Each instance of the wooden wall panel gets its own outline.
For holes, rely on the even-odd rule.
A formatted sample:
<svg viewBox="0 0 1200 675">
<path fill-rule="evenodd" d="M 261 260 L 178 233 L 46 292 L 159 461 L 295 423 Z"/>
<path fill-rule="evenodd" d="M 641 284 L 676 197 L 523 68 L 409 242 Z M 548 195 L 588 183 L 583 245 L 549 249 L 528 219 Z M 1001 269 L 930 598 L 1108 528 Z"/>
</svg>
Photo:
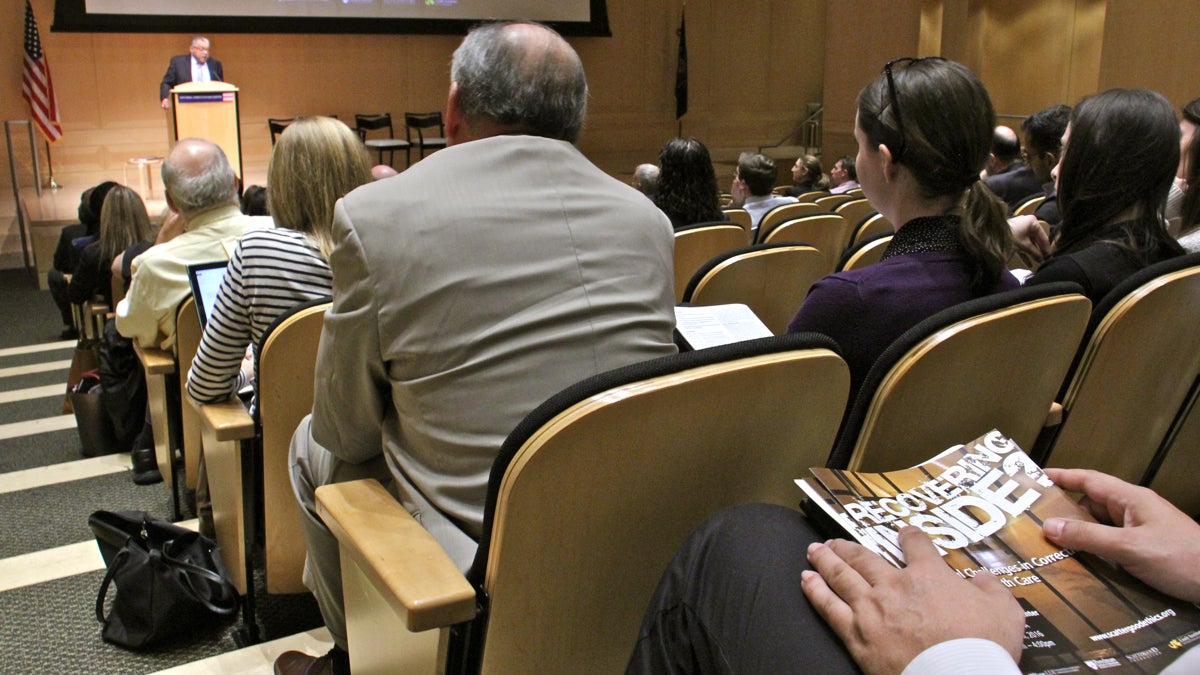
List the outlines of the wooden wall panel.
<svg viewBox="0 0 1200 675">
<path fill-rule="evenodd" d="M 1109 0 L 1105 18 L 1099 72 L 1099 89 L 1118 87 L 1149 88 L 1161 92 L 1178 108 L 1200 95 L 1200 81 L 1195 64 L 1200 61 L 1200 43 L 1195 36 L 1196 28 L 1200 23 L 1200 4 L 1190 0 L 1161 0 L 1152 4 L 1134 0 Z"/>
<path fill-rule="evenodd" d="M 876 0 L 835 0 L 827 4 L 826 47 L 824 86 L 824 167 L 827 172 L 839 156 L 856 154 L 857 147 L 853 134 L 857 95 L 861 89 L 879 75 L 884 64 L 892 58 L 917 55 L 920 49 L 921 0 L 898 0 L 883 2 Z"/>
</svg>

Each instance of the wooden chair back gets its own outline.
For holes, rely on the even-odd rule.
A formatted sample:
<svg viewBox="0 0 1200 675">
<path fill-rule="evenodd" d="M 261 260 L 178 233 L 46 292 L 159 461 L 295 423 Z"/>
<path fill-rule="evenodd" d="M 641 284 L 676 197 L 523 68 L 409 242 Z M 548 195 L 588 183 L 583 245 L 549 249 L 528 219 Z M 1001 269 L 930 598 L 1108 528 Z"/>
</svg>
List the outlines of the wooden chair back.
<svg viewBox="0 0 1200 675">
<path fill-rule="evenodd" d="M 1086 327 L 1091 304 L 1076 284 L 1064 283 L 1028 287 L 975 299 L 935 314 L 903 334 L 881 355 L 866 377 L 848 414 L 828 467 L 864 471 L 887 471 L 910 467 L 951 446 L 998 429 L 1023 448 L 1032 448 Z"/>
<path fill-rule="evenodd" d="M 814 190 L 797 195 L 797 199 L 802 202 L 810 202 L 814 203 L 819 198 L 830 195 L 827 190 Z"/>
<path fill-rule="evenodd" d="M 684 289 L 694 272 L 715 256 L 726 251 L 742 247 L 747 244 L 746 231 L 739 225 L 731 223 L 718 223 L 714 224 L 699 224 L 675 230 L 674 255 L 674 278 L 676 301 L 681 302 Z"/>
<path fill-rule="evenodd" d="M 884 215 L 877 213 L 872 213 L 860 220 L 855 227 L 847 243 L 848 248 L 854 247 L 863 241 L 885 234 L 894 234 L 895 229 L 892 223 Z"/>
<path fill-rule="evenodd" d="M 1013 208 L 1012 213 L 1013 216 L 1034 215 L 1037 209 L 1047 197 L 1043 194 L 1028 198 Z"/>
<path fill-rule="evenodd" d="M 197 411 L 192 405 L 183 405 L 182 402 L 187 400 L 187 375 L 197 351 L 202 334 L 199 317 L 193 297 L 189 295 L 178 307 L 176 315 L 176 352 L 179 394 L 177 401 L 179 406 L 180 436 L 185 468 L 185 482 L 188 488 L 194 490 L 198 480 L 200 455 L 202 451 L 201 428 Z"/>
<path fill-rule="evenodd" d="M 817 204 L 821 206 L 826 210 L 831 212 L 839 205 L 844 202 L 854 199 L 853 195 L 845 194 L 828 194 L 814 200 Z"/>
<path fill-rule="evenodd" d="M 761 243 L 773 228 L 786 221 L 805 215 L 829 213 L 828 210 L 809 202 L 799 202 L 791 204 L 786 204 L 773 208 L 763 215 L 757 228 L 756 243 Z"/>
<path fill-rule="evenodd" d="M 1193 386 L 1187 401 L 1177 416 L 1172 429 L 1142 481 L 1148 487 L 1194 518 L 1200 516 L 1200 490 L 1196 487 L 1195 469 L 1200 461 L 1200 379 Z"/>
<path fill-rule="evenodd" d="M 1200 254 L 1191 254 L 1146 268 L 1114 289 L 1097 307 L 1090 335 L 1062 397 L 1063 422 L 1046 448 L 1039 448 L 1037 458 L 1047 465 L 1098 469 L 1135 483 L 1141 480 L 1200 372 L 1200 334 L 1193 328 L 1200 311 Z"/>
<path fill-rule="evenodd" d="M 848 390 L 848 369 L 823 335 L 786 335 L 679 355 L 641 366 L 637 378 L 611 386 L 597 379 L 533 412 L 510 436 L 500 454 L 489 490 L 482 545 L 469 577 L 481 572 L 490 603 L 481 671 L 491 673 L 534 672 L 618 672 L 623 668 L 657 579 L 686 535 L 713 512 L 734 504 L 764 502 L 795 507 L 798 495 L 792 479 L 820 461 L 832 441 Z"/>
<path fill-rule="evenodd" d="M 726 216 L 728 220 L 743 227 L 746 233 L 748 242 L 752 228 L 752 219 L 749 213 L 745 209 L 737 208 L 724 208 L 723 212 Z"/>
<path fill-rule="evenodd" d="M 858 269 L 877 263 L 881 260 L 894 235 L 890 234 L 879 234 L 874 237 L 862 240 L 844 253 L 836 269 L 838 271 L 844 271 Z"/>
<path fill-rule="evenodd" d="M 298 508 L 291 484 L 288 453 L 292 437 L 302 418 L 313 410 L 315 364 L 325 314 L 331 304 L 328 297 L 302 305 L 281 316 L 264 334 L 258 357 L 258 413 L 262 451 L 262 481 L 264 512 L 263 528 L 266 569 L 266 586 L 269 593 L 298 593 L 306 591 L 302 579 L 305 547 Z"/>
<path fill-rule="evenodd" d="M 761 243 L 803 242 L 817 248 L 825 257 L 825 274 L 833 271 L 842 252 L 848 226 L 846 221 L 841 215 L 830 213 L 823 213 L 798 217 L 785 222 L 772 229 Z"/>
<path fill-rule="evenodd" d="M 811 285 L 825 274 L 825 259 L 822 253 L 811 246 L 796 244 L 765 244 L 738 249 L 719 255 L 697 270 L 685 289 L 682 301 L 698 305 L 712 305 L 738 303 L 747 305 L 775 335 L 783 334 L 805 298 Z"/>
<path fill-rule="evenodd" d="M 834 207 L 834 212 L 843 216 L 848 223 L 856 225 L 863 221 L 868 215 L 875 212 L 875 209 L 866 198 L 852 198 Z"/>
</svg>

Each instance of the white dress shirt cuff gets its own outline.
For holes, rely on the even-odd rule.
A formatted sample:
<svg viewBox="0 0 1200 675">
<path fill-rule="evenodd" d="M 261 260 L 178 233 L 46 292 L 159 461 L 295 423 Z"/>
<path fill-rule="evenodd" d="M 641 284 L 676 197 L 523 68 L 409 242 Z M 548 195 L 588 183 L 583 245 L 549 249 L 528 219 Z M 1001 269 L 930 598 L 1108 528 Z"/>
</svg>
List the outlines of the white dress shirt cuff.
<svg viewBox="0 0 1200 675">
<path fill-rule="evenodd" d="M 901 675 L 947 675 L 970 672 L 974 675 L 1020 675 L 1021 671 L 1004 648 L 992 641 L 978 638 L 961 638 L 940 643 L 926 649 L 908 664 Z"/>
</svg>

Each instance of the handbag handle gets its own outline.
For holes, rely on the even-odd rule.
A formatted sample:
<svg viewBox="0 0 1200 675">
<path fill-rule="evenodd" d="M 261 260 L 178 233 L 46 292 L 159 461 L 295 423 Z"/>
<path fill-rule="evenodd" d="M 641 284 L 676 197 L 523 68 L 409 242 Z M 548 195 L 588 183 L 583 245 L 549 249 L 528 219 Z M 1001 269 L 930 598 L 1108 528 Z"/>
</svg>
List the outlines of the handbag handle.
<svg viewBox="0 0 1200 675">
<path fill-rule="evenodd" d="M 114 578 L 116 573 L 122 566 L 129 556 L 128 551 L 122 548 L 109 566 L 99 591 L 96 603 L 96 617 L 102 623 L 107 625 L 108 619 L 104 616 L 103 611 L 105 601 L 109 586 Z"/>
<path fill-rule="evenodd" d="M 220 574 L 169 555 L 166 551 L 170 544 L 168 541 L 162 548 L 161 553 L 162 559 L 184 572 L 184 577 L 195 599 L 212 612 L 221 615 L 228 615 L 237 611 L 236 593 L 232 588 L 232 584 Z M 207 593 L 200 592 L 196 587 L 192 578 L 192 573 L 218 585 L 221 591 L 219 599 L 223 600 L 228 599 L 233 601 L 229 607 L 222 607 L 209 600 Z"/>
</svg>

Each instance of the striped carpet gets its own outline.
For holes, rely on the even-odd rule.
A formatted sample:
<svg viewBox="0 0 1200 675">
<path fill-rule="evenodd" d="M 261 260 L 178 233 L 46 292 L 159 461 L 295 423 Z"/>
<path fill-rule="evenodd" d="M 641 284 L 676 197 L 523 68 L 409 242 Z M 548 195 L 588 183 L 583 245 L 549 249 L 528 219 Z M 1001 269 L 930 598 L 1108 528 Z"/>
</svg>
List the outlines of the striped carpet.
<svg viewBox="0 0 1200 675">
<path fill-rule="evenodd" d="M 92 511 L 136 509 L 169 518 L 171 498 L 166 485 L 138 486 L 132 483 L 128 453 L 84 459 L 73 415 L 62 415 L 63 393 L 75 342 L 57 340 L 60 327 L 49 293 L 41 290 L 22 271 L 0 271 L 0 472 L 0 656 L 0 673 L 270 673 L 275 654 L 290 648 L 321 654 L 331 646 L 314 602 L 309 595 L 267 596 L 259 590 L 259 627 L 268 642 L 239 650 L 231 635 L 232 623 L 218 625 L 175 639 L 146 652 L 131 652 L 101 641 L 94 600 L 104 575 L 103 563 L 85 521 Z"/>
</svg>

